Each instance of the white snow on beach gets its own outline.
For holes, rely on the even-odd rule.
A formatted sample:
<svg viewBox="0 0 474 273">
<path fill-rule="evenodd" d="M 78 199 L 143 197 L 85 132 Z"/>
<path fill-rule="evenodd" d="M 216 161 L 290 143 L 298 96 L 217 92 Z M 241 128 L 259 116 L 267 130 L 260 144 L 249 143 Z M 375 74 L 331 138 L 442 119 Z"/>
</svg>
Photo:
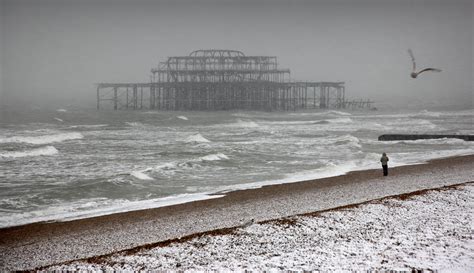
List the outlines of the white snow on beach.
<svg viewBox="0 0 474 273">
<path fill-rule="evenodd" d="M 80 262 L 50 268 L 47 270 L 162 270 L 166 269 L 183 270 L 215 270 L 219 271 L 238 270 L 313 270 L 334 271 L 369 270 L 399 270 L 426 269 L 453 272 L 474 272 L 474 243 L 472 230 L 474 210 L 474 185 L 470 183 L 459 187 L 432 191 L 406 199 L 388 198 L 363 204 L 355 207 L 339 209 L 310 215 L 296 216 L 234 229 L 219 235 L 210 235 L 198 236 L 188 241 L 172 243 L 166 246 L 139 251 L 130 255 L 122 253 L 99 259 L 100 264 L 91 264 Z"/>
</svg>

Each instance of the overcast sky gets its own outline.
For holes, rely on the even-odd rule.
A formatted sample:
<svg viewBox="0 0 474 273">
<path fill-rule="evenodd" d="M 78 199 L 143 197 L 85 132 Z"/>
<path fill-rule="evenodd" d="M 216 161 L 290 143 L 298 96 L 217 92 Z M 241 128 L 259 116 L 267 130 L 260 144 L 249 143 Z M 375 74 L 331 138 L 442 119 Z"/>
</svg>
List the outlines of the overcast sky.
<svg viewBox="0 0 474 273">
<path fill-rule="evenodd" d="M 0 105 L 14 105 L 73 104 L 95 107 L 95 82 L 149 82 L 150 69 L 169 56 L 188 55 L 192 50 L 213 48 L 241 50 L 247 55 L 270 55 L 279 57 L 280 68 L 289 68 L 293 79 L 309 81 L 346 81 L 347 96 L 357 98 L 369 98 L 379 102 L 400 104 L 424 101 L 473 106 L 473 46 L 474 26 L 472 1 L 462 0 L 390 1 L 348 1 L 201 1 L 76 1 L 19 0 L 1 2 L 0 57 L 1 64 Z M 423 74 L 416 80 L 410 78 L 411 63 L 407 51 L 408 47 L 413 50 L 419 66 L 440 67 L 444 72 Z"/>
</svg>

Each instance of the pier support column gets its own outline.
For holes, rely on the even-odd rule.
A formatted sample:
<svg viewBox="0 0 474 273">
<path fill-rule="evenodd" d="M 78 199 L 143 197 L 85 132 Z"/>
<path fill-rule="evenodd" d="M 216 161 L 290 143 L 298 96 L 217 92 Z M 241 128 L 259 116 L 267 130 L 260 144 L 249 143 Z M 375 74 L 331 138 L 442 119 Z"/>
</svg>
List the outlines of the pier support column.
<svg viewBox="0 0 474 273">
<path fill-rule="evenodd" d="M 101 109 L 100 108 L 100 93 L 99 95 L 100 88 L 101 87 L 97 86 L 97 110 Z"/>
<path fill-rule="evenodd" d="M 154 109 L 155 103 L 155 97 L 154 86 L 152 85 L 150 85 L 150 109 Z"/>
<path fill-rule="evenodd" d="M 133 109 L 136 110 L 138 106 L 138 90 L 137 85 L 134 85 L 133 88 Z"/>
<path fill-rule="evenodd" d="M 345 101 L 345 86 L 342 86 L 342 108 L 346 108 Z"/>
<path fill-rule="evenodd" d="M 143 109 L 143 85 L 140 90 L 140 94 L 141 92 L 140 97 L 140 109 Z"/>
<path fill-rule="evenodd" d="M 129 107 L 129 88 L 127 85 L 126 90 L 126 109 L 130 108 Z"/>
<path fill-rule="evenodd" d="M 114 110 L 117 110 L 118 106 L 117 108 L 118 104 L 118 91 L 117 89 L 119 88 L 115 87 L 114 88 Z"/>
</svg>

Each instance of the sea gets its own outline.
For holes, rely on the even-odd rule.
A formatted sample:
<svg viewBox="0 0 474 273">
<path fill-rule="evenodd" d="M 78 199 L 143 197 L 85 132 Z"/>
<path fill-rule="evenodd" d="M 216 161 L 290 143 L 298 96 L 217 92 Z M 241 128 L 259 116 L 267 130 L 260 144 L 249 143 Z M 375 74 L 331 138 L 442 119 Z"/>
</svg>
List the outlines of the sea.
<svg viewBox="0 0 474 273">
<path fill-rule="evenodd" d="M 474 134 L 474 110 L 442 111 L 415 110 L 397 111 L 349 111 L 323 110 L 288 112 L 250 112 L 242 111 L 224 112 L 100 111 L 93 109 L 14 110 L 1 112 L 0 121 L 0 228 L 44 221 L 65 221 L 134 210 L 159 207 L 211 198 L 218 198 L 231 191 L 340 175 L 357 170 L 380 169 L 380 157 L 383 152 L 388 153 L 390 167 L 424 163 L 431 159 L 460 155 L 474 154 L 474 143 L 458 139 L 446 139 L 403 141 L 377 141 L 378 136 L 387 133 Z"/>
</svg>

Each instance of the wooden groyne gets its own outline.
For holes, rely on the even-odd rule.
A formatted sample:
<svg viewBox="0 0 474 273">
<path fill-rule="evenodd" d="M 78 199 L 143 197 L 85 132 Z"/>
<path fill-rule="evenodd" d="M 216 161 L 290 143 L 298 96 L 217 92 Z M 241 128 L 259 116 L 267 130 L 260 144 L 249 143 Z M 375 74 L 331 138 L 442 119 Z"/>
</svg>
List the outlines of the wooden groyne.
<svg viewBox="0 0 474 273">
<path fill-rule="evenodd" d="M 409 140 L 430 139 L 452 138 L 454 138 L 461 139 L 467 141 L 474 141 L 474 135 L 452 135 L 438 134 L 434 135 L 430 134 L 385 134 L 378 137 L 379 142 L 380 141 L 388 141 Z"/>
</svg>

